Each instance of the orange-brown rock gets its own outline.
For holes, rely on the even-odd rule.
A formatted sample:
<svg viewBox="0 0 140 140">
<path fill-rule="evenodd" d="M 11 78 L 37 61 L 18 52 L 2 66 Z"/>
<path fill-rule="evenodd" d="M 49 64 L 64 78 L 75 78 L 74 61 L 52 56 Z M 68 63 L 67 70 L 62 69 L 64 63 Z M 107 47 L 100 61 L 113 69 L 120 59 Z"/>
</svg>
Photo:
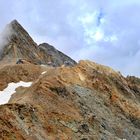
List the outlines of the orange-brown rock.
<svg viewBox="0 0 140 140">
<path fill-rule="evenodd" d="M 129 86 L 132 84 L 138 88 L 139 84 L 132 81 L 124 77 L 120 74 L 109 68 L 89 61 L 80 61 L 76 66 L 72 67 L 42 68 L 47 72 L 41 75 L 42 69 L 38 72 L 38 76 L 34 80 L 32 86 L 28 88 L 18 88 L 16 93 L 12 95 L 9 104 L 1 105 L 0 108 L 0 137 L 3 139 L 19 139 L 40 140 L 38 139 L 47 140 L 55 140 L 59 139 L 66 140 L 75 140 L 90 139 L 88 140 L 97 139 L 97 140 L 104 139 L 106 140 L 111 139 L 117 140 L 120 139 L 135 140 L 140 139 L 140 102 L 136 96 L 138 94 L 140 94 L 139 91 L 135 91 Z M 31 72 L 36 68 L 40 69 L 40 66 L 29 66 Z M 20 65 L 26 70 L 27 65 Z M 14 65 L 10 67 L 14 67 Z"/>
<path fill-rule="evenodd" d="M 12 82 L 16 82 L 23 81 L 27 82 L 36 80 L 40 75 L 43 70 L 44 69 L 40 66 L 35 65 L 31 64 L 22 64 L 24 65 L 8 64 L 10 65 L 6 65 L 2 67 L 1 66 L 0 73 L 0 90 L 3 90 L 6 86 L 7 88 L 7 84 Z"/>
</svg>

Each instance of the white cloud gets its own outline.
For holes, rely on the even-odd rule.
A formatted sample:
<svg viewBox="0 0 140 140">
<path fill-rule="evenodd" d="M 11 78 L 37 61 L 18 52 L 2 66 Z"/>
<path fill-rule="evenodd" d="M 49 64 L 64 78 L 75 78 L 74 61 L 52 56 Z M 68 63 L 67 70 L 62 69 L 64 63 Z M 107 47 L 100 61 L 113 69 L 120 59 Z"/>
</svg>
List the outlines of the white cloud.
<svg viewBox="0 0 140 140">
<path fill-rule="evenodd" d="M 95 33 L 94 37 L 92 37 L 96 40 L 94 41 L 99 41 L 103 39 L 104 37 L 104 33 L 99 30 L 98 29 Z"/>
</svg>

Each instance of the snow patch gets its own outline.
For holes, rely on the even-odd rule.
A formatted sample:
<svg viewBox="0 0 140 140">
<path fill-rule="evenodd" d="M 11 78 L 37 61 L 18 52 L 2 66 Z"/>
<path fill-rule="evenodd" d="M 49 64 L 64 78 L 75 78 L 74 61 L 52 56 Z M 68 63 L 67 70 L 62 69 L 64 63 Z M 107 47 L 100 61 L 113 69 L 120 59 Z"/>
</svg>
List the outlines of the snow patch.
<svg viewBox="0 0 140 140">
<path fill-rule="evenodd" d="M 48 71 L 45 71 L 41 73 L 42 75 L 46 73 Z"/>
<path fill-rule="evenodd" d="M 41 64 L 41 67 L 47 67 L 47 65 L 45 65 Z"/>
<path fill-rule="evenodd" d="M 16 88 L 21 87 L 19 86 L 26 87 L 30 87 L 32 83 L 33 82 L 25 82 L 21 81 L 17 83 L 13 83 L 13 82 L 8 84 L 7 88 L 6 88 L 2 91 L 0 91 L 0 105 L 3 104 L 4 104 L 8 103 L 9 99 L 10 99 L 12 94 L 15 92 Z"/>
</svg>

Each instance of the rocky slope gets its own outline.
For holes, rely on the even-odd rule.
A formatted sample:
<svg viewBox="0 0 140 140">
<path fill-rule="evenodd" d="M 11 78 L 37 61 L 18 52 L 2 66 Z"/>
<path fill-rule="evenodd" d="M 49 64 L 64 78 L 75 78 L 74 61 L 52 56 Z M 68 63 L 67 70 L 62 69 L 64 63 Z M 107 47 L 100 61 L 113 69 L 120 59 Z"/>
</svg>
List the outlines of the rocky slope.
<svg viewBox="0 0 140 140">
<path fill-rule="evenodd" d="M 67 67 L 63 66 L 53 67 L 30 64 L 8 64 L 0 68 L 0 88 L 1 90 L 5 89 L 8 83 L 22 81 L 29 82 L 33 82 L 32 86 L 26 88 L 22 87 L 17 87 L 16 92 L 11 97 L 8 103 L 0 106 L 0 139 L 5 140 L 139 140 L 140 138 L 140 79 L 132 76 L 124 77 L 119 73 L 106 66 L 100 65 L 90 61 L 81 61 L 72 67 Z M 53 51 L 52 58 L 56 50 L 53 47 L 45 49 L 46 55 L 50 54 L 49 50 Z M 42 44 L 41 47 L 47 46 L 47 44 Z M 63 60 L 63 56 L 59 58 L 59 55 L 58 58 Z M 57 57 L 56 57 L 53 61 L 57 61 Z"/>
</svg>

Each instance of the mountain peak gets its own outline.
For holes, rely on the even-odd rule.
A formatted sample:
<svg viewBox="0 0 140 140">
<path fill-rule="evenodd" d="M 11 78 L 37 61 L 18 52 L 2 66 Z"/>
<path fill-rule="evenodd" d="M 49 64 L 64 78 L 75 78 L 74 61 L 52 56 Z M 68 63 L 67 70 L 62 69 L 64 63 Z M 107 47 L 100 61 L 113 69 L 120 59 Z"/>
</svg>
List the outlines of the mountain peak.
<svg viewBox="0 0 140 140">
<path fill-rule="evenodd" d="M 4 45 L 10 43 L 12 39 L 16 37 L 18 38 L 22 37 L 21 38 L 25 36 L 29 38 L 31 38 L 27 32 L 20 24 L 15 18 L 13 21 L 12 21 L 8 24 L 6 26 L 0 35 L 0 42 L 3 42 L 1 43 L 0 44 L 1 49 L 2 48 L 6 46 Z"/>
<path fill-rule="evenodd" d="M 17 20 L 13 20 L 7 25 L 4 31 L 4 42 L 6 42 L 6 44 L 0 44 L 1 48 L 3 48 L 1 52 L 0 58 L 5 61 L 9 63 L 9 60 L 11 63 L 11 61 L 15 63 L 19 58 L 27 60 L 33 63 L 40 64 L 46 64 L 49 62 L 55 63 L 56 67 L 57 66 L 63 65 L 65 61 L 68 61 L 72 63 L 72 64 L 76 64 L 76 62 L 66 55 L 56 49 L 52 46 L 46 43 L 44 43 L 38 46 L 31 37 L 28 33 Z"/>
<path fill-rule="evenodd" d="M 15 19 L 10 22 L 11 25 L 15 24 L 19 24 L 19 22 Z"/>
<path fill-rule="evenodd" d="M 8 24 L 8 28 L 11 28 L 12 34 L 18 35 L 20 37 L 21 34 L 28 37 L 29 38 L 31 38 L 28 33 L 20 23 L 15 19 L 13 20 Z"/>
</svg>

